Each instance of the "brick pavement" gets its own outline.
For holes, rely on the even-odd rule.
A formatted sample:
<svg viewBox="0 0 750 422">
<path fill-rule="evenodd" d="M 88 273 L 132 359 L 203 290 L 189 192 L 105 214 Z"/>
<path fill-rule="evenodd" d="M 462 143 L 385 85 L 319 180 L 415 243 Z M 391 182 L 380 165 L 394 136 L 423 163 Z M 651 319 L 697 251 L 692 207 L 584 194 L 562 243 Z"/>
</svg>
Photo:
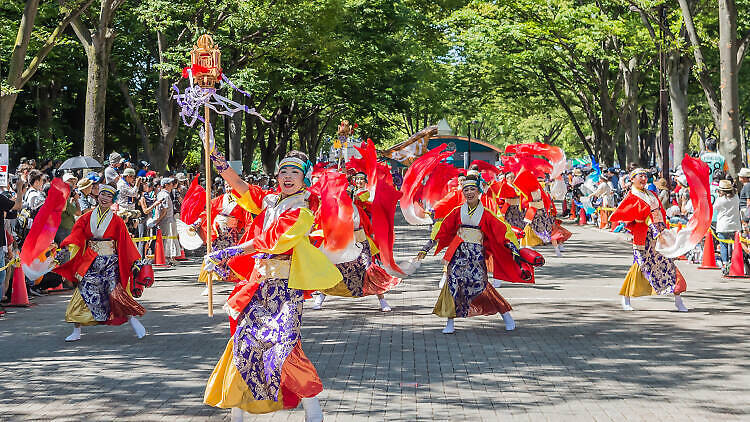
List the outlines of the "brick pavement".
<svg viewBox="0 0 750 422">
<path fill-rule="evenodd" d="M 358 299 L 328 298 L 324 311 L 312 311 L 308 303 L 303 318 L 303 346 L 325 385 L 321 398 L 327 421 L 345 421 L 650 420 L 750 420 L 750 329 L 748 280 L 722 280 L 717 271 L 702 271 L 680 262 L 690 290 L 684 295 L 690 314 L 675 313 L 671 298 L 633 299 L 637 312 L 620 312 L 617 291 L 630 263 L 630 248 L 614 234 L 572 226 L 573 234 L 563 258 L 549 257 L 547 265 L 538 272 L 537 285 L 505 285 L 499 290 L 511 302 L 518 329 L 505 333 L 500 316 L 456 320 L 456 335 L 441 335 L 444 320 L 430 314 L 438 293 L 437 285 L 441 269 L 438 258 L 429 257 L 416 277 L 408 279 L 386 296 L 395 311 L 382 315 L 374 297 Z M 53 295 L 34 300 L 38 305 L 28 309 L 13 309 L 0 320 L 0 420 L 181 420 L 228 420 L 228 411 L 202 405 L 204 383 L 225 346 L 229 328 L 220 306 L 230 286 L 219 284 L 215 318 L 208 318 L 201 286 L 194 283 L 199 266 L 186 264 L 177 269 L 158 271 L 156 286 L 145 292 L 142 302 L 149 311 L 142 320 L 150 335 L 137 341 L 130 327 L 86 327 L 82 341 L 70 344 L 63 341 L 71 327 L 62 321 L 69 294 Z M 398 227 L 397 259 L 402 261 L 416 252 L 428 234 L 425 228 Z M 302 421 L 302 408 L 251 418 L 255 421 Z"/>
</svg>

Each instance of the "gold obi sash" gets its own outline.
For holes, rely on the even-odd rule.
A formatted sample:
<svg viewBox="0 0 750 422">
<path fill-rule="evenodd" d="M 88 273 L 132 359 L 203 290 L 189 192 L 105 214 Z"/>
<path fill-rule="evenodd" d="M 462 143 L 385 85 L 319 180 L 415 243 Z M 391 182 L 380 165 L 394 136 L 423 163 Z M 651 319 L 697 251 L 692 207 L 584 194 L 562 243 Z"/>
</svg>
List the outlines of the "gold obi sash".
<svg viewBox="0 0 750 422">
<path fill-rule="evenodd" d="M 361 229 L 356 229 L 354 232 L 354 239 L 356 243 L 367 241 L 367 238 L 365 233 L 363 229 L 359 228 Z"/>
<path fill-rule="evenodd" d="M 458 236 L 465 242 L 469 243 L 482 244 L 483 242 L 483 233 L 479 229 L 471 227 L 460 227 L 458 230 Z"/>
<path fill-rule="evenodd" d="M 541 209 L 544 208 L 544 204 L 542 200 L 538 200 L 540 201 L 535 201 L 529 202 L 529 206 L 537 209 Z"/>
<path fill-rule="evenodd" d="M 97 254 L 103 256 L 112 255 L 116 254 L 116 240 L 94 240 L 92 239 L 87 241 L 87 247 Z"/>
<path fill-rule="evenodd" d="M 291 256 L 285 255 L 281 255 L 273 258 L 263 259 L 258 259 L 256 260 L 251 280 L 255 282 L 260 283 L 268 279 L 289 279 L 291 262 Z"/>
<path fill-rule="evenodd" d="M 516 197 L 512 198 L 507 198 L 505 199 L 506 203 L 507 203 L 512 206 L 516 206 L 520 205 L 520 199 L 519 197 Z"/>
</svg>

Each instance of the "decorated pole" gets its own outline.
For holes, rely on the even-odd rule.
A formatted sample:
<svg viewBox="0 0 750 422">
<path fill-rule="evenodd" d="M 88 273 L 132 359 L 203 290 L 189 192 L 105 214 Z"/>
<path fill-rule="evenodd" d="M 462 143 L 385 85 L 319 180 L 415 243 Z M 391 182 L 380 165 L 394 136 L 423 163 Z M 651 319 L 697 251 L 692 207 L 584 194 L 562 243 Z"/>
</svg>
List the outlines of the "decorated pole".
<svg viewBox="0 0 750 422">
<path fill-rule="evenodd" d="M 198 39 L 191 52 L 191 69 L 192 75 L 197 85 L 206 90 L 215 91 L 215 85 L 221 78 L 221 65 L 220 61 L 221 55 L 219 48 L 214 43 L 211 35 L 205 34 Z M 211 195 L 212 190 L 211 173 L 211 164 L 210 155 L 214 147 L 211 142 L 212 129 L 210 123 L 210 103 L 204 103 L 204 137 L 205 159 L 206 201 L 206 256 L 212 252 Z M 207 279 L 208 301 L 208 317 L 213 316 L 213 296 L 212 285 L 213 273 L 209 270 Z"/>
</svg>

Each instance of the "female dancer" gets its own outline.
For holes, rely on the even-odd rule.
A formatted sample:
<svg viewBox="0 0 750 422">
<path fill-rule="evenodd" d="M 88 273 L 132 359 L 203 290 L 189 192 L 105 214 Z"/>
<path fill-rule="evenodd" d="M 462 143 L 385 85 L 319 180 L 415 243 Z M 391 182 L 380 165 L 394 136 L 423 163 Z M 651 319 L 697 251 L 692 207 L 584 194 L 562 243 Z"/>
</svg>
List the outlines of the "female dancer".
<svg viewBox="0 0 750 422">
<path fill-rule="evenodd" d="M 672 260 L 658 253 L 655 248 L 662 231 L 666 229 L 666 213 L 657 196 L 645 188 L 648 182 L 648 171 L 640 168 L 630 172 L 631 190 L 610 217 L 610 221 L 615 223 L 624 222 L 632 234 L 634 261 L 627 275 L 619 293 L 622 297 L 623 310 L 634 311 L 629 298 L 656 294 L 665 295 L 673 292 L 675 306 L 679 312 L 687 312 L 688 308 L 684 305 L 680 294 L 686 290 L 686 281 Z"/>
<path fill-rule="evenodd" d="M 528 263 L 514 257 L 515 246 L 505 238 L 506 226 L 489 212 L 485 211 L 480 201 L 480 182 L 477 177 L 470 175 L 462 183 L 462 192 L 466 201 L 460 207 L 453 210 L 443 221 L 433 241 L 429 242 L 416 257 L 422 260 L 436 242 L 438 252 L 448 246 L 444 259 L 447 263 L 447 278 L 433 311 L 437 315 L 448 319 L 443 333 L 449 334 L 454 332 L 454 318 L 501 313 L 506 330 L 515 330 L 515 323 L 510 313 L 511 306 L 488 281 L 488 276 L 486 262 L 488 257 L 492 257 L 494 268 L 494 278 L 517 282 L 530 282 L 533 278 L 533 271 Z M 536 260 L 534 264 L 541 265 L 542 261 Z M 534 254 L 532 250 L 523 252 Z"/>
<path fill-rule="evenodd" d="M 74 324 L 73 332 L 64 340 L 69 342 L 81 340 L 81 326 L 102 324 L 111 325 L 121 325 L 128 320 L 139 339 L 146 335 L 146 330 L 136 317 L 145 314 L 145 309 L 133 299 L 131 291 L 133 287 L 133 266 L 140 257 L 123 220 L 110 210 L 116 195 L 115 189 L 108 185 L 99 185 L 98 206 L 81 216 L 74 225 L 71 234 L 65 238 L 61 244 L 62 251 L 58 253 L 57 260 L 66 260 L 70 254 L 74 257 L 52 270 L 67 280 L 78 284 L 66 310 L 65 320 Z"/>
<path fill-rule="evenodd" d="M 280 193 L 271 193 L 246 183 L 231 169 L 223 156 L 215 152 L 210 156 L 219 173 L 234 189 L 238 196 L 238 204 L 250 212 L 259 214 L 244 235 L 242 244 L 213 252 L 206 260 L 206 270 L 219 269 L 222 262 L 227 261 L 240 280 L 224 306 L 233 322 L 232 335 L 207 384 L 203 403 L 224 408 L 232 408 L 232 421 L 243 421 L 245 411 L 252 413 L 265 413 L 297 407 L 301 401 L 305 409 L 306 422 L 322 421 L 323 417 L 317 396 L 322 390 L 322 384 L 313 365 L 302 351 L 301 334 L 301 316 L 305 291 L 320 290 L 331 287 L 343 279 L 341 274 L 320 251 L 310 243 L 309 233 L 314 221 L 313 210 L 317 207 L 318 199 L 304 188 L 310 185 L 306 176 L 311 166 L 305 154 L 292 150 L 279 164 L 277 179 Z"/>
</svg>

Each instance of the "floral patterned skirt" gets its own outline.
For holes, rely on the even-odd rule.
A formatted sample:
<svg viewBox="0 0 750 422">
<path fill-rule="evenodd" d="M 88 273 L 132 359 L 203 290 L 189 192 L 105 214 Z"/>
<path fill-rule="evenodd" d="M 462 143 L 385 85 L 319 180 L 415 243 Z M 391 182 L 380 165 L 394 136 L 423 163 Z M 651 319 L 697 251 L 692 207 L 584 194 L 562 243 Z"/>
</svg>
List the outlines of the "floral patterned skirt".
<svg viewBox="0 0 750 422">
<path fill-rule="evenodd" d="M 657 232 L 655 228 L 650 228 L 646 236 L 645 246 L 644 250 L 634 249 L 634 261 L 620 290 L 620 295 L 636 297 L 654 294 L 664 295 L 672 293 L 679 294 L 686 291 L 686 281 L 675 265 L 672 259 L 664 257 L 655 250 L 656 240 L 655 236 Z"/>
<path fill-rule="evenodd" d="M 484 254 L 484 249 L 482 245 L 473 243 L 464 242 L 459 245 L 447 267 L 446 281 L 436 304 L 433 310 L 433 314 L 446 318 L 467 317 L 482 315 L 502 314 L 512 309 L 510 305 L 488 281 L 488 277 Z"/>
<path fill-rule="evenodd" d="M 73 295 L 66 311 L 66 321 L 83 325 L 94 325 L 99 324 L 118 325 L 124 323 L 128 316 L 139 316 L 145 314 L 145 309 L 135 301 L 132 297 L 122 286 L 120 281 L 117 255 L 99 255 L 92 262 Z"/>
<path fill-rule="evenodd" d="M 373 262 L 369 243 L 367 240 L 358 243 L 362 248 L 360 255 L 352 261 L 336 264 L 343 277 L 342 281 L 330 288 L 322 291 L 326 295 L 346 297 L 361 297 L 365 296 L 385 293 L 400 283 L 400 279 L 389 275 L 383 268 Z"/>
<path fill-rule="evenodd" d="M 289 288 L 287 279 L 266 279 L 259 286 L 250 302 L 237 319 L 237 328 L 209 379 L 204 396 L 204 403 L 223 408 L 237 407 L 251 413 L 265 413 L 297 406 L 303 397 L 313 397 L 322 391 L 322 384 L 314 367 L 302 350 L 300 333 L 303 291 Z"/>
<path fill-rule="evenodd" d="M 512 226 L 520 229 L 524 227 L 525 223 L 520 209 L 517 205 L 515 206 L 510 206 L 507 210 L 505 214 L 505 221 Z"/>
<path fill-rule="evenodd" d="M 533 219 L 529 225 L 534 232 L 545 244 L 550 243 L 554 224 L 554 220 L 545 209 L 539 209 L 535 214 Z"/>
</svg>

